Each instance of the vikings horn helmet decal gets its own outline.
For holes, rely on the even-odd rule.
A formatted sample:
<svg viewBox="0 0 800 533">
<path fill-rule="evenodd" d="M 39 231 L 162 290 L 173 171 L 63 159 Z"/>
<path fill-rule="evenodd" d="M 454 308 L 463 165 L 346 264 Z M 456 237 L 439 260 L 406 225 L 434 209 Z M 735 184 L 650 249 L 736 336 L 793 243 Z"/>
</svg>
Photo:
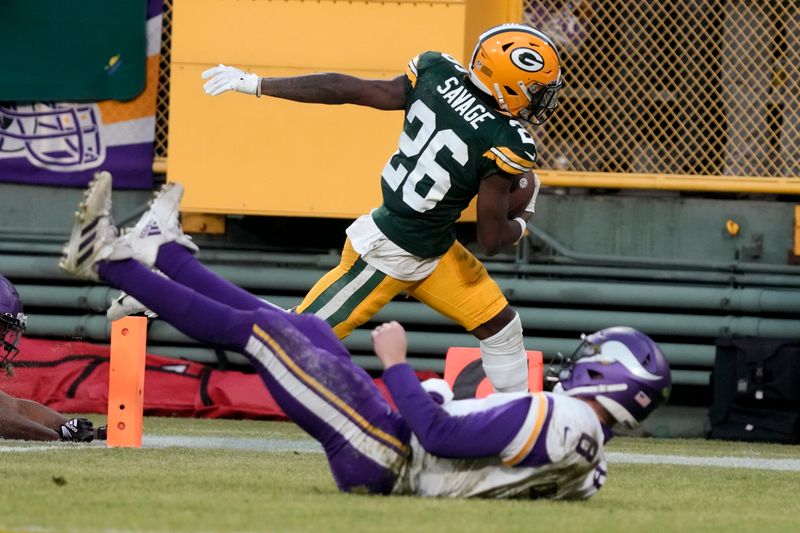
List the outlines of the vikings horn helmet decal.
<svg viewBox="0 0 800 533">
<path fill-rule="evenodd" d="M 548 380 L 557 382 L 553 390 L 572 396 L 593 398 L 619 422 L 634 428 L 668 398 L 671 388 L 671 374 L 668 362 L 659 347 L 645 334 L 629 327 L 611 327 L 583 337 L 583 341 L 573 355 L 558 366 L 550 366 Z"/>
</svg>

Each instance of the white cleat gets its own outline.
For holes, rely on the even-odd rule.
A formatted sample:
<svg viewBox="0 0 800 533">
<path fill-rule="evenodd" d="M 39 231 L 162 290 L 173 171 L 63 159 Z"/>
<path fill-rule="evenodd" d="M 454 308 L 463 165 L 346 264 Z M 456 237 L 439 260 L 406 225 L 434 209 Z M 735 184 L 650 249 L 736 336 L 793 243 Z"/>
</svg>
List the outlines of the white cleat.
<svg viewBox="0 0 800 533">
<path fill-rule="evenodd" d="M 183 233 L 179 220 L 179 207 L 184 191 L 182 184 L 172 182 L 163 185 L 150 203 L 150 207 L 141 217 L 135 226 L 124 234 L 122 238 L 133 249 L 135 258 L 147 266 L 154 267 L 159 247 L 163 244 L 171 242 L 177 242 L 196 254 L 199 250 L 188 235 Z"/>
<path fill-rule="evenodd" d="M 63 270 L 79 278 L 95 281 L 99 281 L 96 266 L 99 261 L 106 259 L 123 259 L 131 257 L 131 253 L 126 253 L 125 246 L 118 245 L 117 237 L 118 231 L 111 217 L 111 203 L 112 177 L 108 171 L 96 172 L 84 193 L 84 197 L 75 216 L 75 221 L 70 238 L 63 247 L 59 267 Z"/>
<path fill-rule="evenodd" d="M 115 321 L 127 316 L 144 314 L 147 318 L 152 319 L 158 316 L 155 312 L 151 311 L 135 298 L 122 290 L 119 295 L 112 301 L 106 313 L 108 321 Z"/>
</svg>

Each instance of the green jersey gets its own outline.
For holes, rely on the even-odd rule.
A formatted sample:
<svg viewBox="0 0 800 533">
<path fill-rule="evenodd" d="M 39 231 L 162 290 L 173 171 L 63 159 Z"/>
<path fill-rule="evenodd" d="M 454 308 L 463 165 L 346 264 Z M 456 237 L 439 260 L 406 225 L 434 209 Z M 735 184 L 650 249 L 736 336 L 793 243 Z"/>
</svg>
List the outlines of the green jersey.
<svg viewBox="0 0 800 533">
<path fill-rule="evenodd" d="M 384 167 L 381 180 L 383 204 L 371 214 L 379 229 L 393 242 L 413 255 L 425 258 L 443 255 L 455 241 L 454 223 L 478 192 L 481 180 L 493 174 L 518 174 L 532 170 L 536 156 L 535 143 L 527 131 L 518 121 L 491 108 L 483 95 L 467 81 L 467 70 L 447 54 L 427 52 L 416 57 L 409 63 L 407 71 L 407 97 L 404 126 L 399 142 L 399 148 Z"/>
</svg>

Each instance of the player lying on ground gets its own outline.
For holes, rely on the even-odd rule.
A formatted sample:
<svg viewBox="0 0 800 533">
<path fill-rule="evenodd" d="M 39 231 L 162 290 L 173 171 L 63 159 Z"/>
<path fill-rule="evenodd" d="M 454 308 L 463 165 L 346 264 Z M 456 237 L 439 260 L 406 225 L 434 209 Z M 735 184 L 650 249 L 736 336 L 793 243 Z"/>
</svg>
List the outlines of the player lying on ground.
<svg viewBox="0 0 800 533">
<path fill-rule="evenodd" d="M 526 125 L 541 125 L 555 109 L 562 82 L 559 56 L 553 41 L 542 32 L 525 25 L 505 24 L 490 29 L 480 36 L 467 69 L 446 53 L 428 51 L 410 60 L 405 74 L 390 80 L 364 79 L 337 73 L 323 73 L 285 78 L 262 78 L 222 64 L 203 73 L 205 92 L 214 96 L 230 91 L 319 104 L 353 104 L 384 110 L 404 110 L 405 120 L 398 147 L 381 172 L 382 205 L 349 226 L 340 264 L 319 280 L 296 310 L 314 314 L 326 320 L 341 339 L 367 321 L 398 293 L 405 292 L 461 325 L 479 339 L 484 370 L 497 391 L 527 391 L 527 363 L 520 318 L 479 260 L 455 239 L 455 222 L 477 195 L 477 237 L 487 256 L 519 241 L 533 212 L 539 185 L 533 170 L 537 149 Z M 509 193 L 515 177 L 524 174 L 533 197 L 519 212 L 509 212 Z M 342 187 L 348 187 L 346 176 L 341 176 Z"/>
<path fill-rule="evenodd" d="M 96 431 L 91 421 L 84 418 L 75 418 L 69 419 L 50 408 L 31 400 L 15 398 L 0 390 L 0 438 L 5 439 L 40 440 L 40 441 L 57 440 L 88 442 L 96 438 Z M 26 326 L 27 318 L 23 311 L 23 307 L 16 288 L 8 279 L 0 275 L 0 371 L 11 373 L 12 361 L 18 352 L 17 346 Z"/>
<path fill-rule="evenodd" d="M 104 438 L 105 428 L 95 428 L 90 420 L 83 418 L 75 418 L 69 419 L 56 411 L 35 401 L 13 397 L 0 390 L 0 439 L 13 439 L 43 441 L 58 440 L 80 442 L 90 442 L 97 437 L 97 431 L 101 432 L 100 438 Z"/>
<path fill-rule="evenodd" d="M 90 187 L 59 266 L 80 278 L 102 280 L 129 293 L 181 331 L 202 342 L 245 354 L 279 405 L 291 419 L 322 444 L 337 486 L 343 491 L 434 496 L 588 498 L 603 485 L 606 475 L 603 447 L 614 421 L 636 424 L 663 402 L 670 388 L 670 372 L 664 356 L 648 337 L 628 328 L 611 329 L 591 335 L 581 347 L 581 359 L 564 369 L 560 385 L 566 394 L 534 393 L 500 393 L 481 400 L 452 401 L 452 393 L 442 380 L 430 380 L 423 387 L 406 361 L 406 336 L 401 326 L 394 321 L 373 330 L 374 350 L 386 368 L 382 376 L 400 411 L 393 412 L 367 373 L 352 362 L 349 353 L 324 321 L 310 314 L 296 314 L 272 306 L 209 271 L 192 256 L 196 248 L 178 225 L 178 205 L 183 190 L 176 184 L 166 184 L 133 230 L 120 236 L 110 217 L 111 181 L 107 174 L 99 174 Z M 159 269 L 165 276 L 152 272 L 151 267 Z"/>
</svg>

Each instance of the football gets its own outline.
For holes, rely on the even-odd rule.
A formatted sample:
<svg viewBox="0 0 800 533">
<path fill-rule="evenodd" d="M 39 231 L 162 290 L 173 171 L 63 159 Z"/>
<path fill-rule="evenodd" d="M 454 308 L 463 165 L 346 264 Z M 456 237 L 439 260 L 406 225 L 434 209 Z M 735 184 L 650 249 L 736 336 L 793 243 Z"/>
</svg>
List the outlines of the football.
<svg viewBox="0 0 800 533">
<path fill-rule="evenodd" d="M 530 202 L 535 190 L 535 181 L 532 173 L 524 173 L 512 177 L 512 185 L 509 193 L 508 214 L 511 219 L 521 215 Z"/>
</svg>

